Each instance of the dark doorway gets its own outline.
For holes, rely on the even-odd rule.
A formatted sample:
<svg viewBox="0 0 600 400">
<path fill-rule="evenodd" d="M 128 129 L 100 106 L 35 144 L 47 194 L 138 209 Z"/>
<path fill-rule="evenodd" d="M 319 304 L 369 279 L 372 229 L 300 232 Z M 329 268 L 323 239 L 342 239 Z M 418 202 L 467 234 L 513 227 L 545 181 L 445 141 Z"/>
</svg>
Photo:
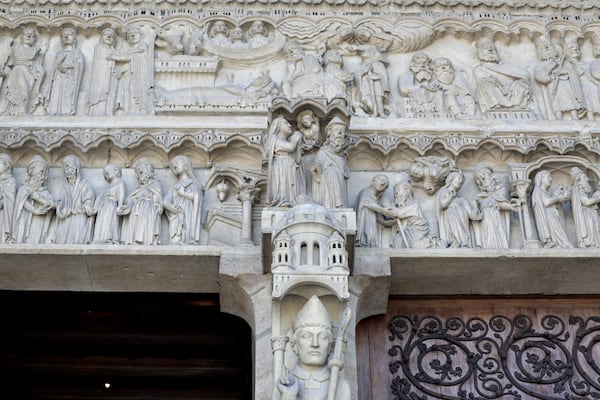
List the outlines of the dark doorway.
<svg viewBox="0 0 600 400">
<path fill-rule="evenodd" d="M 18 292 L 0 291 L 0 389 L 4 399 L 138 399 L 153 400 L 208 399 L 213 400 L 252 399 L 252 374 L 251 331 L 242 319 L 220 313 L 218 295 L 204 295 L 128 293 Z"/>
</svg>

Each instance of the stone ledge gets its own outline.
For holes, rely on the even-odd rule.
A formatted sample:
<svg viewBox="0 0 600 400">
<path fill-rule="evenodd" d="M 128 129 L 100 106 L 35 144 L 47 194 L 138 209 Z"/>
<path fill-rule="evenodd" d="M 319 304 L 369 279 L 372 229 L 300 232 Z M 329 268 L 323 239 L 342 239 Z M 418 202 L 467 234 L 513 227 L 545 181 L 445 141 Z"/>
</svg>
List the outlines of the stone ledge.
<svg viewBox="0 0 600 400">
<path fill-rule="evenodd" d="M 600 294 L 600 249 L 579 249 L 565 250 L 559 249 L 511 250 L 479 250 L 475 249 L 457 250 L 430 249 L 418 250 L 366 249 L 357 249 L 357 254 L 364 258 L 371 251 L 378 255 L 385 255 L 391 258 L 391 295 L 558 295 L 577 295 Z"/>
</svg>

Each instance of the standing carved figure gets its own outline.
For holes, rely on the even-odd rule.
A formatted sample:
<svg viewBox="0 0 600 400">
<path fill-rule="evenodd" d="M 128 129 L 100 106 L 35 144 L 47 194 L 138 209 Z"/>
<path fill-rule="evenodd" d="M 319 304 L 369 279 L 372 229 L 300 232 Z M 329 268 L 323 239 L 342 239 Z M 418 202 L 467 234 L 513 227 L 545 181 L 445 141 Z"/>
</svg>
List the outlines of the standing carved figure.
<svg viewBox="0 0 600 400">
<path fill-rule="evenodd" d="M 477 83 L 477 95 L 480 106 L 483 112 L 499 109 L 507 109 L 520 110 L 529 109 L 531 99 L 531 95 L 528 71 L 522 67 L 501 61 L 495 43 L 489 38 L 482 38 L 477 43 L 477 56 L 481 63 L 472 70 Z"/>
<path fill-rule="evenodd" d="M 169 223 L 169 236 L 170 244 L 198 244 L 200 240 L 201 226 L 201 210 L 203 198 L 202 191 L 193 174 L 192 164 L 189 158 L 182 155 L 173 158 L 169 164 L 170 170 L 177 180 L 169 190 L 163 202 L 165 213 Z"/>
<path fill-rule="evenodd" d="M 302 139 L 302 134 L 299 130 L 292 133 L 292 128 L 289 122 L 281 116 L 274 119 L 271 123 L 266 149 L 265 157 L 268 164 L 268 182 L 267 203 L 272 206 L 277 207 L 288 207 L 298 205 L 300 196 L 305 194 L 305 179 L 302 167 L 301 158 L 301 149 L 300 142 Z"/>
<path fill-rule="evenodd" d="M 79 90 L 84 67 L 84 59 L 83 55 L 77 46 L 77 42 L 75 29 L 70 27 L 66 27 L 62 29 L 60 37 L 61 38 L 62 50 L 57 53 L 54 63 L 54 68 L 50 92 L 47 105 L 48 113 L 54 115 L 75 115 L 77 112 L 77 102 L 79 94 Z"/>
<path fill-rule="evenodd" d="M 339 208 L 348 207 L 347 182 L 346 182 L 350 175 L 349 168 L 347 164 L 345 152 L 347 145 L 347 129 L 346 124 L 338 117 L 334 117 L 330 123 L 326 126 L 326 134 L 327 140 L 317 153 L 311 170 L 312 178 L 312 190 L 313 200 L 327 208 Z"/>
<path fill-rule="evenodd" d="M 4 73 L 7 77 L 5 89 L 6 113 L 10 115 L 16 115 L 29 114 L 35 111 L 36 107 L 43 103 L 43 97 L 40 90 L 45 73 L 43 66 L 44 50 L 39 43 L 39 34 L 34 28 L 26 27 L 20 36 L 11 47 L 11 51 L 6 66 Z"/>
<path fill-rule="evenodd" d="M 163 210 L 163 202 L 162 189 L 160 183 L 154 178 L 154 167 L 146 158 L 141 158 L 134 165 L 135 172 L 139 185 L 126 199 L 126 203 L 123 208 L 122 214 L 126 216 L 123 222 L 123 226 L 121 238 L 122 243 L 129 245 L 133 244 L 152 245 L 156 245 L 160 244 L 160 227 L 161 217 Z"/>
<path fill-rule="evenodd" d="M 389 210 L 385 208 L 381 205 L 379 200 L 389 185 L 389 179 L 384 175 L 379 174 L 372 178 L 370 186 L 361 190 L 358 196 L 355 209 L 357 218 L 357 225 L 356 242 L 358 246 L 365 247 L 381 247 L 381 234 L 379 224 L 383 223 L 383 216 L 390 216 Z"/>
<path fill-rule="evenodd" d="M 595 116 L 600 114 L 600 106 L 599 83 L 596 78 L 591 75 L 590 66 L 580 61 L 581 57 L 581 51 L 578 42 L 575 40 L 566 40 L 564 47 L 565 64 L 568 64 L 574 70 L 578 77 L 581 85 L 582 94 L 585 101 L 585 105 L 587 110 L 587 118 L 590 120 L 594 120 Z"/>
<path fill-rule="evenodd" d="M 81 177 L 81 162 L 79 158 L 73 155 L 68 155 L 63 159 L 62 164 L 66 181 L 56 202 L 56 226 L 53 239 L 55 243 L 64 244 L 87 244 L 92 242 L 93 224 L 95 193 L 90 183 L 85 179 Z"/>
<path fill-rule="evenodd" d="M 396 248 L 428 248 L 437 247 L 437 243 L 430 238 L 430 232 L 429 223 L 420 206 L 414 199 L 414 192 L 409 182 L 399 182 L 394 187 L 394 198 L 395 206 L 388 213 L 393 218 L 384 224 L 392 227 L 392 232 L 391 247 Z"/>
<path fill-rule="evenodd" d="M 474 180 L 480 192 L 475 195 L 475 199 L 481 216 L 481 221 L 475 225 L 476 243 L 480 248 L 509 248 L 510 242 L 510 215 L 506 212 L 511 211 L 518 211 L 520 207 L 519 204 L 513 203 L 507 198 L 505 186 L 499 183 L 494 175 L 493 171 L 488 165 L 477 165 L 474 170 Z"/>
<path fill-rule="evenodd" d="M 539 240 L 545 248 L 569 248 L 573 247 L 569 241 L 565 231 L 562 209 L 562 204 L 568 200 L 569 194 L 566 189 L 559 187 L 554 193 L 549 190 L 552 183 L 552 178 L 550 172 L 544 170 L 537 173 L 535 177 L 535 183 L 532 195 L 532 207 L 534 214 Z"/>
<path fill-rule="evenodd" d="M 51 211 L 55 208 L 55 203 L 53 198 L 47 188 L 47 182 L 49 170 L 47 162 L 39 156 L 34 156 L 32 160 L 27 167 L 27 175 L 22 186 L 18 189 L 15 202 L 13 225 L 13 236 L 17 243 L 34 243 L 36 244 L 45 243 L 53 214 Z"/>
<path fill-rule="evenodd" d="M 539 62 L 535 65 L 534 75 L 537 82 L 543 85 L 542 90 L 547 113 L 549 118 L 554 117 L 561 120 L 565 115 L 569 115 L 572 120 L 578 119 L 585 113 L 586 107 L 580 81 L 576 71 L 570 63 L 565 61 L 565 56 L 560 57 L 558 51 L 553 43 L 548 39 L 544 37 L 540 37 L 536 42 Z"/>
<path fill-rule="evenodd" d="M 88 115 L 113 115 L 115 111 L 116 94 L 119 75 L 114 58 L 117 51 L 116 46 L 117 36 L 115 30 L 111 28 L 106 28 L 101 32 L 99 41 L 95 48 L 91 73 L 91 81 L 88 97 Z"/>
<path fill-rule="evenodd" d="M 371 43 L 371 34 L 368 30 L 364 29 L 358 29 L 355 35 L 359 44 L 355 47 L 357 51 L 361 56 L 362 65 L 358 76 L 360 92 L 360 102 L 362 110 L 369 115 L 375 117 L 384 117 L 388 114 L 385 105 L 388 100 L 390 91 L 388 78 L 385 64 L 381 60 L 381 50 L 377 46 Z"/>
<path fill-rule="evenodd" d="M 123 211 L 125 196 L 125 186 L 122 177 L 122 172 L 120 167 L 114 164 L 107 164 L 103 170 L 104 179 L 109 184 L 102 194 L 97 197 L 94 209 L 96 213 L 96 217 L 94 233 L 94 243 L 119 244 L 120 228 L 120 216 Z"/>
<path fill-rule="evenodd" d="M 0 243 L 11 243 L 15 242 L 12 228 L 13 222 L 13 215 L 15 202 L 16 188 L 16 181 L 12 174 L 12 160 L 8 154 L 0 153 Z"/>
<path fill-rule="evenodd" d="M 121 64 L 121 74 L 118 88 L 115 109 L 125 114 L 134 115 L 144 115 L 150 113 L 150 93 L 152 86 L 152 74 L 153 68 L 148 45 L 144 41 L 144 36 L 140 28 L 136 27 L 132 27 L 127 31 L 126 40 L 128 45 L 126 49 L 116 54 L 110 58 Z"/>
<path fill-rule="evenodd" d="M 572 181 L 571 203 L 577 236 L 577 247 L 583 248 L 600 247 L 600 222 L 598 212 L 598 205 L 600 202 L 600 197 L 594 197 L 592 193 L 592 189 L 587 176 L 579 167 L 574 167 L 570 170 Z"/>
<path fill-rule="evenodd" d="M 277 390 L 280 394 L 280 400 L 320 400 L 333 398 L 335 400 L 351 400 L 351 390 L 348 382 L 342 377 L 338 377 L 334 370 L 338 371 L 344 367 L 342 354 L 337 359 L 334 355 L 336 351 L 330 356 L 334 342 L 331 317 L 318 297 L 313 295 L 298 313 L 292 324 L 292 336 L 290 340 L 291 349 L 298 357 L 298 363 L 289 370 L 285 369 L 283 374 L 276 383 Z M 342 342 L 344 337 L 336 339 L 336 350 L 337 342 Z M 328 397 L 329 392 L 334 397 Z"/>
<path fill-rule="evenodd" d="M 479 220 L 480 216 L 477 213 L 477 205 L 472 205 L 465 199 L 458 194 L 464 182 L 464 177 L 462 172 L 456 171 L 448 174 L 445 186 L 440 189 L 437 195 L 436 204 L 439 236 L 450 248 L 469 248 L 473 246 L 470 224 L 470 220 Z"/>
</svg>

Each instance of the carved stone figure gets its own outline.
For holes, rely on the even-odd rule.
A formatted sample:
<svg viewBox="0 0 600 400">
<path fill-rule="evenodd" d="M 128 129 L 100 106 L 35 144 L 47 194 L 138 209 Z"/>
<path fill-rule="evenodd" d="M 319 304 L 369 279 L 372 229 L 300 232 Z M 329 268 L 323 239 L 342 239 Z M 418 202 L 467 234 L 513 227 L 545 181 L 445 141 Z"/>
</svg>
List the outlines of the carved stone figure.
<svg viewBox="0 0 600 400">
<path fill-rule="evenodd" d="M 120 167 L 114 164 L 107 164 L 103 170 L 104 178 L 108 185 L 104 191 L 96 199 L 94 208 L 96 215 L 94 234 L 94 243 L 120 244 L 120 215 L 122 214 L 125 200 L 125 186 L 122 177 L 122 172 Z"/>
<path fill-rule="evenodd" d="M 180 55 L 184 54 L 185 49 L 183 41 L 185 32 L 183 28 L 176 26 L 158 30 L 155 40 L 156 56 L 161 58 L 165 58 L 171 56 Z"/>
<path fill-rule="evenodd" d="M 79 90 L 84 68 L 84 57 L 77 45 L 76 32 L 74 28 L 66 27 L 61 30 L 61 38 L 62 50 L 57 53 L 54 63 L 54 68 L 51 86 L 47 107 L 48 113 L 54 115 L 75 115 L 77 112 L 77 103 L 79 94 Z"/>
<path fill-rule="evenodd" d="M 287 72 L 282 82 L 281 88 L 285 96 L 289 99 L 295 98 L 296 92 L 294 89 L 294 85 L 303 77 L 313 74 L 319 74 L 322 70 L 321 65 L 315 56 L 305 53 L 298 42 L 290 41 L 285 44 L 284 49 L 285 55 L 287 62 Z"/>
<path fill-rule="evenodd" d="M 27 167 L 27 175 L 22 186 L 18 189 L 15 202 L 13 226 L 13 236 L 17 243 L 34 243 L 36 244 L 45 243 L 53 214 L 51 210 L 55 209 L 55 203 L 52 196 L 46 186 L 48 177 L 49 169 L 47 162 L 39 156 L 34 156 Z"/>
<path fill-rule="evenodd" d="M 317 153 L 311 170 L 312 178 L 312 194 L 315 202 L 329 208 L 337 208 L 348 207 L 347 192 L 347 185 L 346 181 L 349 177 L 349 168 L 347 164 L 345 152 L 347 145 L 347 128 L 345 123 L 338 117 L 334 117 L 330 123 L 326 126 L 326 134 L 327 140 Z"/>
<path fill-rule="evenodd" d="M 221 46 L 226 47 L 231 43 L 229 37 L 229 29 L 224 21 L 219 20 L 214 22 L 210 30 L 210 37 L 212 41 L 216 44 Z"/>
<path fill-rule="evenodd" d="M 568 201 L 569 195 L 568 191 L 564 188 L 560 186 L 554 192 L 550 191 L 550 187 L 552 183 L 551 175 L 548 171 L 542 170 L 536 174 L 534 188 L 532 194 L 532 207 L 534 214 L 539 239 L 543 246 L 547 248 L 569 248 L 573 247 L 569 241 L 565 231 L 562 209 L 562 203 Z"/>
<path fill-rule="evenodd" d="M 95 195 L 94 191 L 90 183 L 85 179 L 81 177 L 81 162 L 79 158 L 73 155 L 67 155 L 62 162 L 63 170 L 66 180 L 61 192 L 56 202 L 56 224 L 53 241 L 59 244 L 87 244 L 92 242 L 93 222 Z"/>
<path fill-rule="evenodd" d="M 587 112 L 587 116 L 589 120 L 594 120 L 595 116 L 600 114 L 600 98 L 598 81 L 591 75 L 590 66 L 580 61 L 581 57 L 581 51 L 578 42 L 575 40 L 565 40 L 564 50 L 565 64 L 568 64 L 574 70 L 578 77 L 581 85 L 581 89 Z"/>
<path fill-rule="evenodd" d="M 480 222 L 474 224 L 477 246 L 484 248 L 509 248 L 510 242 L 510 221 L 508 211 L 519 211 L 519 204 L 511 203 L 507 197 L 505 186 L 499 183 L 490 167 L 481 163 L 474 168 L 474 180 L 480 192 L 475 195 L 475 198 L 481 218 Z"/>
<path fill-rule="evenodd" d="M 132 27 L 127 31 L 126 38 L 128 46 L 123 50 L 110 57 L 118 63 L 121 71 L 117 92 L 116 103 L 115 108 L 117 112 L 132 115 L 143 115 L 148 114 L 151 110 L 150 92 L 153 85 L 152 78 L 153 67 L 148 47 L 144 41 L 144 36 L 140 28 L 136 27 Z"/>
<path fill-rule="evenodd" d="M 595 59 L 589 64 L 589 72 L 591 76 L 595 82 L 600 82 L 600 35 L 597 31 L 592 36 L 592 53 Z M 588 107 L 588 119 L 597 119 L 600 111 L 597 111 L 594 100 L 590 100 Z M 600 98 L 600 92 L 591 93 L 588 95 L 595 98 Z M 600 88 L 596 90 L 600 90 Z"/>
<path fill-rule="evenodd" d="M 358 246 L 365 247 L 381 247 L 381 234 L 379 224 L 383 223 L 383 215 L 390 215 L 388 210 L 381 205 L 379 199 L 389 186 L 389 179 L 384 175 L 379 174 L 372 178 L 370 186 L 361 190 L 358 196 L 356 206 L 357 225 L 356 242 Z"/>
<path fill-rule="evenodd" d="M 320 146 L 321 142 L 319 120 L 311 110 L 304 110 L 298 114 L 297 118 L 296 123 L 298 129 L 302 135 L 302 150 L 310 150 L 316 147 Z"/>
<path fill-rule="evenodd" d="M 161 215 L 163 211 L 163 202 L 162 189 L 160 183 L 154 178 L 154 167 L 146 158 L 141 158 L 134 165 L 136 177 L 139 183 L 139 187 L 132 192 L 127 198 L 122 214 L 126 216 L 123 222 L 123 226 L 121 238 L 122 243 L 129 245 L 133 244 L 152 245 L 156 245 L 160 244 L 160 227 Z"/>
<path fill-rule="evenodd" d="M 477 55 L 481 63 L 474 68 L 473 72 L 477 85 L 477 96 L 479 104 L 483 112 L 501 109 L 528 110 L 530 106 L 531 99 L 531 95 L 528 71 L 522 67 L 501 61 L 496 47 L 493 41 L 489 38 L 482 38 L 477 43 Z"/>
<path fill-rule="evenodd" d="M 560 57 L 558 51 L 553 43 L 548 39 L 542 36 L 536 42 L 539 62 L 536 64 L 534 73 L 536 81 L 542 85 L 542 90 L 546 111 L 549 118 L 553 117 L 560 119 L 567 115 L 574 120 L 578 119 L 585 113 L 586 109 L 585 101 L 580 82 L 577 72 L 571 63 L 566 61 L 564 56 Z"/>
<path fill-rule="evenodd" d="M 354 78 L 354 74 L 350 72 L 343 69 L 343 56 L 341 51 L 335 49 L 333 50 L 328 50 L 323 56 L 323 61 L 325 69 L 325 73 L 331 76 L 339 82 L 344 88 L 348 85 L 351 84 Z"/>
<path fill-rule="evenodd" d="M 273 80 L 269 74 L 269 70 L 261 70 L 256 78 L 245 88 L 246 92 L 254 96 L 254 99 L 257 100 L 265 99 L 279 95 L 280 91 L 277 85 Z"/>
<path fill-rule="evenodd" d="M 447 175 L 453 171 L 458 171 L 454 161 L 445 157 L 426 156 L 416 158 L 410 166 L 408 172 L 411 179 L 415 182 L 423 182 L 423 187 L 428 194 L 431 195 L 435 193 L 440 187 L 444 185 Z"/>
<path fill-rule="evenodd" d="M 413 113 L 430 113 L 442 111 L 442 103 L 441 88 L 439 83 L 433 79 L 433 70 L 431 58 L 425 53 L 419 51 L 414 54 L 411 60 L 409 68 L 411 70 L 399 76 L 398 82 L 399 92 L 401 96 L 408 98 L 410 109 Z"/>
<path fill-rule="evenodd" d="M 583 248 L 600 247 L 600 223 L 598 211 L 598 204 L 600 204 L 600 197 L 593 196 L 592 189 L 587 176 L 579 167 L 573 167 L 570 172 L 572 180 L 571 203 L 577 236 L 577 247 Z"/>
<path fill-rule="evenodd" d="M 254 48 L 261 47 L 269 43 L 268 31 L 263 22 L 259 20 L 253 22 L 248 30 L 248 44 L 250 48 Z"/>
<path fill-rule="evenodd" d="M 274 119 L 271 123 L 269 131 L 269 137 L 267 142 L 265 158 L 268 163 L 268 181 L 267 204 L 276 207 L 288 207 L 298 205 L 300 196 L 305 194 L 305 180 L 301 160 L 301 149 L 300 142 L 303 138 L 301 131 L 292 132 L 292 128 L 289 122 L 280 116 Z"/>
<path fill-rule="evenodd" d="M 390 111 L 384 108 L 388 100 L 390 88 L 385 64 L 381 60 L 381 50 L 375 45 L 371 43 L 371 33 L 366 29 L 359 29 L 354 33 L 359 44 L 355 47 L 357 51 L 361 56 L 362 65 L 358 75 L 360 92 L 360 102 L 362 110 L 369 115 L 373 117 L 386 117 Z"/>
<path fill-rule="evenodd" d="M 14 243 L 15 239 L 14 238 L 12 229 L 16 190 L 16 181 L 12 174 L 12 159 L 8 154 L 0 153 L 0 243 Z"/>
<path fill-rule="evenodd" d="M 351 392 L 349 384 L 343 377 L 338 377 L 336 372 L 343 368 L 343 354 L 336 357 L 336 353 L 341 353 L 341 343 L 344 337 L 336 339 L 335 348 L 332 357 L 329 357 L 334 342 L 331 317 L 317 296 L 313 295 L 298 313 L 292 324 L 292 336 L 290 340 L 291 349 L 298 357 L 298 362 L 293 368 L 282 374 L 276 385 L 281 400 L 319 400 L 323 399 L 346 400 L 351 400 Z M 329 392 L 333 396 L 328 396 Z"/>
<path fill-rule="evenodd" d="M 394 198 L 395 206 L 388 212 L 392 219 L 384 223 L 392 228 L 391 248 L 428 248 L 437 247 L 437 243 L 430 238 L 430 232 L 429 223 L 420 206 L 413 198 L 414 194 L 411 185 L 406 182 L 399 182 L 394 187 Z"/>
<path fill-rule="evenodd" d="M 4 74 L 7 75 L 6 81 L 5 92 L 6 108 L 5 112 L 10 115 L 17 115 L 33 113 L 37 107 L 43 103 L 43 96 L 40 89 L 45 75 L 45 71 L 43 67 L 44 50 L 39 43 L 39 33 L 33 28 L 27 26 L 17 40 L 13 43 Z"/>
<path fill-rule="evenodd" d="M 248 48 L 248 44 L 244 40 L 244 33 L 241 27 L 236 27 L 231 30 L 230 37 L 230 47 L 236 49 L 244 49 Z"/>
<path fill-rule="evenodd" d="M 203 197 L 202 191 L 193 175 L 192 164 L 188 157 L 180 155 L 173 158 L 169 164 L 170 170 L 177 179 L 168 192 L 164 200 L 163 204 L 169 224 L 169 236 L 170 244 L 198 244 L 200 240 L 202 214 L 201 212 Z"/>
<path fill-rule="evenodd" d="M 442 57 L 433 60 L 433 72 L 442 93 L 442 109 L 456 118 L 472 117 L 475 113 L 475 102 L 470 90 L 465 81 L 459 78 L 452 63 L 448 58 Z"/>
<path fill-rule="evenodd" d="M 117 36 L 115 30 L 111 28 L 106 28 L 101 32 L 99 41 L 95 48 L 91 73 L 92 84 L 90 84 L 88 95 L 88 115 L 113 115 L 115 111 L 116 95 L 119 73 L 115 64 L 115 56 L 117 52 L 116 45 Z"/>
<path fill-rule="evenodd" d="M 461 171 L 456 171 L 448 174 L 445 186 L 440 189 L 437 195 L 436 204 L 439 236 L 441 240 L 445 242 L 448 247 L 455 248 L 468 248 L 473 247 L 473 243 L 470 226 L 470 221 L 482 219 L 477 213 L 477 204 L 471 205 L 465 198 L 460 197 L 458 193 L 464 182 L 464 177 Z"/>
</svg>

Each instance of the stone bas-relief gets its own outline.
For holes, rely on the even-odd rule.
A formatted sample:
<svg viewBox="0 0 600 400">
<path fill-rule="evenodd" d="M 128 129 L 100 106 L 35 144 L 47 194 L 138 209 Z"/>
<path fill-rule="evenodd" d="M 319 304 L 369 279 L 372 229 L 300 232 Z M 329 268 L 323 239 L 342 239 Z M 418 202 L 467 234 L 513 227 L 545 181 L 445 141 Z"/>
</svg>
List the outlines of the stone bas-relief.
<svg viewBox="0 0 600 400">
<path fill-rule="evenodd" d="M 352 398 L 349 384 L 339 373 L 344 366 L 343 346 L 345 329 L 338 329 L 338 339 L 334 338 L 331 318 L 327 310 L 317 296 L 313 295 L 295 317 L 292 324 L 292 331 L 290 339 L 290 348 L 297 356 L 298 360 L 296 365 L 290 368 L 283 366 L 283 371 L 276 384 L 278 395 L 273 398 L 281 400 L 318 400 L 322 399 L 341 400 L 348 400 Z M 345 322 L 341 322 L 342 327 Z"/>
<path fill-rule="evenodd" d="M 12 173 L 13 166 L 11 157 L 8 154 L 0 153 L 0 243 L 14 243 L 15 240 L 13 234 L 12 225 L 13 227 L 13 216 L 16 192 L 16 181 Z"/>
</svg>

